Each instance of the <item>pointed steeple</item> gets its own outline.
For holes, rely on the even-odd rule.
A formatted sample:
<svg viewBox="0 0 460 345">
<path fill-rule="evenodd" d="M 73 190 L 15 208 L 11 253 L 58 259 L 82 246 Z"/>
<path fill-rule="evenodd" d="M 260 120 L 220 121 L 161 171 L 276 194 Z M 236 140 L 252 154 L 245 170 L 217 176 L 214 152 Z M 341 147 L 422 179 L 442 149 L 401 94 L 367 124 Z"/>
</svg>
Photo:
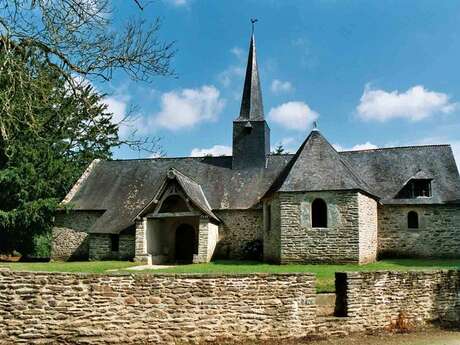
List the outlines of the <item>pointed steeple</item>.
<svg viewBox="0 0 460 345">
<path fill-rule="evenodd" d="M 233 122 L 233 140 L 232 169 L 245 169 L 266 168 L 267 157 L 270 151 L 270 130 L 267 123 L 264 119 L 264 114 L 259 75 L 257 65 L 254 32 L 254 24 L 257 20 L 251 18 L 252 28 L 252 33 L 249 50 L 247 66 L 242 98 L 240 114 Z"/>
<path fill-rule="evenodd" d="M 251 37 L 247 65 L 240 112 L 238 120 L 264 120 L 264 114 L 263 105 L 259 75 L 257 64 L 254 32 L 253 30 Z"/>
</svg>

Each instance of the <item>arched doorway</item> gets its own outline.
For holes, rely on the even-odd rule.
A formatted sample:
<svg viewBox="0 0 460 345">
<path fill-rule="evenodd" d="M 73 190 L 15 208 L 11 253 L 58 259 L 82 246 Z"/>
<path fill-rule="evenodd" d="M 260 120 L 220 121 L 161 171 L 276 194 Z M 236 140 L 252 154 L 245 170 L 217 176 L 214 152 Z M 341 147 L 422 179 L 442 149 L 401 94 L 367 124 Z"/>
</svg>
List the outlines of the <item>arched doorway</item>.
<svg viewBox="0 0 460 345">
<path fill-rule="evenodd" d="M 193 262 L 193 255 L 197 253 L 197 248 L 196 233 L 194 227 L 188 224 L 182 224 L 177 227 L 176 231 L 175 242 L 175 258 L 178 263 L 188 264 Z"/>
</svg>

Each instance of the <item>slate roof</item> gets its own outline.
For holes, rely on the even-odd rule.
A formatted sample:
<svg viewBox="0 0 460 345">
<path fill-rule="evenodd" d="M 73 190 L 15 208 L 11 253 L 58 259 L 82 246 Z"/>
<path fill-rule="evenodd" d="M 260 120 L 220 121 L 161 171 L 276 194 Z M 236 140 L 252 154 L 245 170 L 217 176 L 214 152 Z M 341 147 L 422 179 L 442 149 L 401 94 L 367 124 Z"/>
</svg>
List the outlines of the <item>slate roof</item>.
<svg viewBox="0 0 460 345">
<path fill-rule="evenodd" d="M 268 157 L 266 168 L 256 168 L 240 170 L 232 170 L 232 157 L 165 158 L 149 159 L 103 161 L 93 165 L 91 170 L 83 181 L 79 181 L 80 186 L 67 201 L 72 205 L 74 210 L 106 210 L 104 214 L 97 220 L 90 231 L 100 232 L 117 233 L 132 225 L 135 217 L 152 199 L 160 188 L 169 169 L 174 168 L 199 184 L 212 210 L 221 209 L 246 209 L 258 206 L 259 200 L 268 189 L 292 156 L 288 155 Z"/>
<path fill-rule="evenodd" d="M 257 64 L 255 41 L 254 33 L 252 34 L 250 42 L 245 78 L 243 90 L 242 102 L 241 103 L 240 114 L 236 121 L 252 120 L 264 120 L 264 113 L 262 95 L 258 69 Z"/>
<path fill-rule="evenodd" d="M 169 181 L 176 180 L 183 190 L 185 194 L 197 208 L 215 220 L 220 221 L 218 217 L 213 213 L 210 205 L 201 187 L 197 182 L 178 171 L 177 169 L 172 168 L 168 170 L 168 171 L 163 181 L 162 185 L 150 202 L 146 205 L 136 217 L 144 214 L 146 210 L 148 210 L 153 203 L 158 201 L 163 193 L 164 189 L 167 185 Z"/>
<path fill-rule="evenodd" d="M 212 211 L 223 209 L 245 209 L 259 207 L 259 201 L 268 191 L 333 190 L 358 189 L 379 198 L 382 204 L 438 204 L 454 202 L 460 203 L 460 179 L 450 145 L 403 147 L 358 151 L 336 152 L 319 132 L 312 132 L 295 155 L 268 155 L 266 168 L 257 168 L 232 170 L 232 157 L 167 158 L 127 160 L 101 161 L 92 165 L 91 170 L 85 173 L 72 193 L 66 200 L 77 210 L 106 210 L 89 231 L 96 232 L 117 233 L 133 225 L 133 219 L 155 196 L 162 184 L 168 171 L 173 168 L 178 172 L 178 176 L 184 175 L 183 182 L 190 194 L 196 195 L 195 202 L 204 205 L 206 199 Z M 423 171 L 423 175 L 432 178 L 432 197 L 413 199 L 394 199 L 398 192 L 411 177 L 420 176 L 419 171 Z M 203 192 L 201 197 L 198 188 Z"/>
<path fill-rule="evenodd" d="M 271 188 L 270 192 L 278 191 L 283 192 L 306 191 L 347 190 L 360 190 L 373 195 L 372 189 L 369 186 L 350 165 L 330 144 L 321 134 L 318 130 L 313 130 L 304 142 Z"/>
<path fill-rule="evenodd" d="M 356 151 L 341 152 L 340 155 L 348 161 L 360 175 L 372 188 L 375 194 L 379 196 L 383 204 L 437 204 L 455 202 L 460 201 L 460 177 L 450 145 L 429 145 L 425 146 L 415 146 Z M 425 177 L 432 179 L 432 197 L 428 198 L 404 199 L 395 199 L 395 197 L 408 180 L 421 175 L 422 170 Z"/>
</svg>

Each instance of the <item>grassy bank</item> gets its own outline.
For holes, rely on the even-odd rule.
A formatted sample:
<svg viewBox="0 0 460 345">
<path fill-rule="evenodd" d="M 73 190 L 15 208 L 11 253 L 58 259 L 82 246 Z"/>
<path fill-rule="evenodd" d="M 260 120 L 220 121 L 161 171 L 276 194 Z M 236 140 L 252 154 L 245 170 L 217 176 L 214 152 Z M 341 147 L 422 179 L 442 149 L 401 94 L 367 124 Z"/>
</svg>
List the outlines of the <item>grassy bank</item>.
<svg viewBox="0 0 460 345">
<path fill-rule="evenodd" d="M 13 270 L 26 271 L 71 272 L 102 273 L 109 271 L 127 272 L 139 274 L 186 273 L 217 274 L 254 273 L 295 273 L 310 272 L 316 274 L 317 280 L 317 292 L 332 292 L 335 288 L 334 284 L 335 272 L 342 271 L 361 271 L 394 270 L 402 271 L 417 270 L 444 269 L 460 269 L 460 259 L 438 259 L 434 260 L 422 259 L 387 259 L 372 264 L 362 265 L 353 264 L 333 265 L 274 265 L 257 262 L 239 261 L 217 261 L 205 264 L 181 265 L 169 268 L 154 270 L 150 269 L 139 271 L 127 271 L 127 268 L 138 265 L 136 263 L 121 261 L 64 262 L 36 263 L 0 263 L 0 267 L 8 267 Z"/>
<path fill-rule="evenodd" d="M 88 261 L 84 262 L 62 262 L 30 263 L 23 262 L 11 263 L 0 263 L 0 267 L 7 267 L 12 270 L 21 271 L 31 271 L 54 272 L 73 272 L 96 273 L 103 273 L 109 270 L 121 270 L 138 265 L 137 263 L 125 261 Z"/>
<path fill-rule="evenodd" d="M 316 274 L 317 280 L 317 292 L 331 292 L 335 290 L 335 272 L 344 271 L 361 271 L 394 270 L 402 271 L 415 270 L 444 269 L 460 269 L 460 259 L 454 259 L 450 260 L 446 259 L 427 260 L 419 259 L 391 259 L 365 265 L 352 264 L 332 265 L 323 264 L 313 265 L 273 265 L 257 262 L 219 261 L 203 264 L 183 265 L 165 269 L 155 270 L 148 270 L 148 272 L 161 273 L 206 273 L 210 274 L 215 273 L 253 273 L 257 272 L 262 273 L 285 273 L 310 272 Z"/>
</svg>

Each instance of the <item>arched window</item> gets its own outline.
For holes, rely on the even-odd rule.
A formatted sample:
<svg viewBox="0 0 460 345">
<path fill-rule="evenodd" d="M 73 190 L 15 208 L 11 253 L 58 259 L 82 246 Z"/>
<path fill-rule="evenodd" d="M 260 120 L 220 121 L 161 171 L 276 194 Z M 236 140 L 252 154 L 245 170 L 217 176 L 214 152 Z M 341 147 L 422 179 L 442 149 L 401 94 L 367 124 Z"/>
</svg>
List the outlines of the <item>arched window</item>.
<svg viewBox="0 0 460 345">
<path fill-rule="evenodd" d="M 410 211 L 408 214 L 407 221 L 408 219 L 408 228 L 411 229 L 418 229 L 419 227 L 419 221 L 417 212 L 413 211 Z"/>
<path fill-rule="evenodd" d="M 312 219 L 312 227 L 317 228 L 326 228 L 327 226 L 327 206 L 325 201 L 321 199 L 315 199 L 312 204 L 312 213 L 311 217 Z"/>
<path fill-rule="evenodd" d="M 184 200 L 179 196 L 177 195 L 171 195 L 164 200 L 161 206 L 160 213 L 184 212 L 190 211 L 186 204 Z"/>
</svg>

